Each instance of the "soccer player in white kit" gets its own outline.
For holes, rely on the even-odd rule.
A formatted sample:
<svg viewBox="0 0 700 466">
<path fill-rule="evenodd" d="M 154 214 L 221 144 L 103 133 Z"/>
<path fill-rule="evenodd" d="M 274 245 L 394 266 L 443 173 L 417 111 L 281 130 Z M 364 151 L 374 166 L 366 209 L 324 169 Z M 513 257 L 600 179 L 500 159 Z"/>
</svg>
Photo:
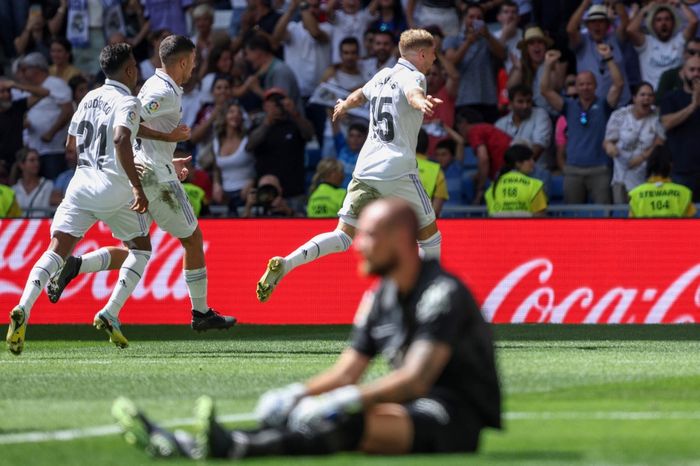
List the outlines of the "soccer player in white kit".
<svg viewBox="0 0 700 466">
<path fill-rule="evenodd" d="M 394 67 L 381 70 L 366 84 L 335 105 L 333 121 L 346 114 L 348 110 L 370 102 L 370 116 L 369 135 L 360 152 L 344 203 L 338 214 L 340 219 L 336 230 L 316 236 L 286 257 L 277 256 L 270 259 L 265 272 L 257 284 L 256 292 L 259 302 L 266 302 L 281 279 L 294 268 L 329 254 L 346 251 L 352 243 L 359 214 L 363 207 L 374 199 L 390 196 L 403 198 L 411 204 L 419 218 L 418 244 L 423 256 L 439 258 L 441 241 L 430 200 L 419 179 L 415 152 L 418 134 L 425 114 L 429 116 L 442 101 L 427 94 L 425 74 L 430 70 L 435 58 L 434 39 L 430 33 L 421 29 L 411 29 L 402 33 L 399 41 L 400 59 Z"/>
<path fill-rule="evenodd" d="M 218 314 L 207 304 L 207 275 L 202 234 L 193 210 L 179 180 L 183 173 L 183 168 L 178 159 L 172 157 L 177 143 L 162 137 L 184 128 L 180 123 L 182 115 L 181 97 L 183 93 L 181 85 L 190 79 L 195 63 L 195 46 L 189 38 L 177 35 L 171 35 L 162 40 L 159 53 L 163 67 L 156 70 L 155 74 L 145 82 L 138 96 L 141 106 L 141 125 L 135 145 L 136 162 L 142 167 L 141 181 L 149 203 L 149 214 L 161 229 L 179 239 L 185 250 L 183 261 L 184 277 L 192 305 L 192 329 L 200 331 L 231 328 L 236 322 L 235 318 Z M 119 268 L 125 256 L 124 251 L 118 248 L 102 248 L 78 258 L 69 257 L 60 274 L 49 285 L 49 296 L 52 301 L 57 301 L 66 285 L 79 273 L 92 272 Z M 184 126 L 188 136 L 190 130 Z"/>
<path fill-rule="evenodd" d="M 51 241 L 48 248 L 33 266 L 19 302 L 10 313 L 10 322 L 6 342 L 11 353 L 18 355 L 23 351 L 27 324 L 32 307 L 50 277 L 60 270 L 64 262 L 80 239 L 99 219 L 107 224 L 115 237 L 123 241 L 128 249 L 128 255 L 119 273 L 119 280 L 124 284 L 115 288 L 106 307 L 95 315 L 94 326 L 104 328 L 118 347 L 125 347 L 129 344 L 121 332 L 118 320 L 112 318 L 106 310 L 120 308 L 138 283 L 151 253 L 146 213 L 148 201 L 141 185 L 135 165 L 132 144 L 139 128 L 140 102 L 130 94 L 137 84 L 138 67 L 128 44 L 117 44 L 105 47 L 100 54 L 100 65 L 107 78 L 103 86 L 88 93 L 80 103 L 71 121 L 68 133 L 67 150 L 78 150 L 78 166 L 51 224 Z"/>
</svg>

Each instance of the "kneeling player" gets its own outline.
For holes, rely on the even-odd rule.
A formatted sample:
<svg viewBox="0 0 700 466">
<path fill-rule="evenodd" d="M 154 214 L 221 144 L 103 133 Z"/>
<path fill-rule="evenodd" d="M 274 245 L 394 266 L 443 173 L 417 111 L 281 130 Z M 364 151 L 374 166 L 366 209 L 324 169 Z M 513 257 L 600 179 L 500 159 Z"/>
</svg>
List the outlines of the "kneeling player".
<svg viewBox="0 0 700 466">
<path fill-rule="evenodd" d="M 124 397 L 116 401 L 112 411 L 125 432 L 125 438 L 156 456 L 238 458 L 269 455 L 307 455 L 359 450 L 375 454 L 439 453 L 477 451 L 481 429 L 485 427 L 501 427 L 500 395 L 491 334 L 471 294 L 457 278 L 444 271 L 436 260 L 422 261 L 415 248 L 419 221 L 410 205 L 400 200 L 387 199 L 375 202 L 366 208 L 359 220 L 355 247 L 363 257 L 362 270 L 383 277 L 379 285 L 366 293 L 358 309 L 350 347 L 343 352 L 333 367 L 303 384 L 295 384 L 265 393 L 258 402 L 256 413 L 262 424 L 258 430 L 227 430 L 216 422 L 212 399 L 203 396 L 197 403 L 198 432 L 195 436 L 182 432 L 171 433 L 157 426 Z M 373 357 L 379 354 L 389 357 L 393 369 L 389 374 L 364 384 L 357 384 Z"/>
</svg>

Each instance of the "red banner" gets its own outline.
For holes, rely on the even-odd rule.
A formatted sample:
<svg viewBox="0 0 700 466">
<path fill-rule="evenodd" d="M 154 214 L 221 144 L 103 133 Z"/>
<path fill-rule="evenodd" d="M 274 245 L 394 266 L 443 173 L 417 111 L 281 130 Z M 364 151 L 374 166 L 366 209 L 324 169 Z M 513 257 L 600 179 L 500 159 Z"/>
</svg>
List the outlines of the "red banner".
<svg viewBox="0 0 700 466">
<path fill-rule="evenodd" d="M 700 232 L 700 224 L 694 220 L 618 220 L 500 219 L 496 220 L 441 220 L 439 225 L 443 235 L 443 264 L 467 283 L 482 304 L 485 317 L 496 323 L 542 322 L 561 323 L 669 323 L 700 322 L 700 265 L 691 248 Z M 255 298 L 255 286 L 270 256 L 287 254 L 315 234 L 335 228 L 334 220 L 205 220 L 200 223 L 204 234 L 209 280 L 209 304 L 224 313 L 230 313 L 245 323 L 280 324 L 310 324 L 351 323 L 359 297 L 371 281 L 357 277 L 355 253 L 335 254 L 296 269 L 282 281 L 269 302 L 261 305 Z M 152 232 L 153 254 L 142 280 L 119 317 L 126 323 L 188 323 L 190 316 L 190 305 L 181 269 L 183 251 L 178 241 L 154 227 Z M 18 301 L 30 269 L 49 244 L 49 220 L 0 220 L 0 308 L 9 311 Z M 66 290 L 58 304 L 52 305 L 43 294 L 32 311 L 31 323 L 89 323 L 108 298 L 118 275 L 116 271 L 79 275 Z M 76 254 L 119 243 L 100 223 L 77 245 Z M 0 321 L 6 324 L 8 314 L 2 311 Z"/>
</svg>

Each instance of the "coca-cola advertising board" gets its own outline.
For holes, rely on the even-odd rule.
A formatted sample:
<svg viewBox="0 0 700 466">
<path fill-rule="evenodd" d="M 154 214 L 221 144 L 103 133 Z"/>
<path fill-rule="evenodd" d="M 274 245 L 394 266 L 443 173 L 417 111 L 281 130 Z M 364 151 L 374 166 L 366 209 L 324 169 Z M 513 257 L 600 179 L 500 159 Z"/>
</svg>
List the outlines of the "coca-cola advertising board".
<svg viewBox="0 0 700 466">
<path fill-rule="evenodd" d="M 442 254 L 444 266 L 467 282 L 481 304 L 485 318 L 495 323 L 559 323 L 604 324 L 687 323 L 700 321 L 700 262 L 694 246 L 700 234 L 700 223 L 694 220 L 564 219 L 493 219 L 485 220 L 443 220 L 438 223 L 443 235 Z M 243 323 L 276 324 L 326 324 L 351 322 L 360 296 L 373 280 L 358 277 L 356 253 L 334 254 L 296 269 L 283 280 L 268 303 L 257 303 L 254 288 L 270 256 L 285 255 L 316 234 L 335 228 L 335 220 L 245 220 L 202 220 L 200 224 L 204 234 L 209 284 L 209 304 L 218 310 L 235 315 Z M 190 304 L 181 269 L 183 251 L 178 241 L 155 227 L 151 233 L 154 253 L 139 285 L 121 313 L 121 322 L 135 324 L 184 324 L 190 321 Z M 18 301 L 32 266 L 49 244 L 49 220 L 0 220 L 0 311 L 0 322 L 7 323 L 8 312 Z M 80 275 L 69 285 L 58 304 L 50 304 L 44 294 L 38 300 L 31 314 L 31 323 L 90 323 L 95 312 L 105 304 L 117 279 L 117 271 Z M 77 246 L 77 255 L 104 246 L 119 245 L 104 225 L 98 223 Z"/>
</svg>

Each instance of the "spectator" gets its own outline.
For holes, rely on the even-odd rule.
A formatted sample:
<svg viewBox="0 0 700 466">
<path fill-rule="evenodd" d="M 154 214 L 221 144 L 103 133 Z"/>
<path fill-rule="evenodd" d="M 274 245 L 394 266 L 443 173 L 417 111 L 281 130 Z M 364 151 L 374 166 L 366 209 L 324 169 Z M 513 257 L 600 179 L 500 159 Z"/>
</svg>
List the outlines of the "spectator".
<svg viewBox="0 0 700 466">
<path fill-rule="evenodd" d="M 332 26 L 330 30 L 332 59 L 331 63 L 336 64 L 341 62 L 340 49 L 340 45 L 343 40 L 349 37 L 355 38 L 359 44 L 362 40 L 362 36 L 376 16 L 376 11 L 378 7 L 378 0 L 373 0 L 367 8 L 362 8 L 360 0 L 341 0 L 341 9 L 336 11 L 336 0 L 329 0 L 326 5 L 327 18 Z M 364 49 L 359 52 L 364 55 Z"/>
<path fill-rule="evenodd" d="M 213 136 L 212 129 L 214 124 L 217 119 L 222 119 L 226 111 L 228 103 L 231 98 L 231 79 L 230 75 L 224 74 L 217 74 L 212 81 L 211 92 L 213 98 L 212 102 L 203 103 L 197 114 L 190 139 L 192 143 L 198 144 L 200 148 L 209 142 Z"/>
<path fill-rule="evenodd" d="M 257 188 L 249 190 L 246 200 L 243 217 L 289 217 L 294 216 L 295 212 L 287 203 L 283 195 L 284 191 L 278 177 L 274 175 L 263 175 L 259 180 L 257 184 Z"/>
<path fill-rule="evenodd" d="M 73 97 L 73 110 L 74 112 L 80 102 L 90 90 L 87 80 L 82 74 L 72 77 L 68 82 L 68 87 L 70 87 L 71 93 Z"/>
<path fill-rule="evenodd" d="M 247 40 L 244 51 L 246 60 L 253 68 L 260 79 L 260 83 L 263 90 L 268 90 L 272 88 L 277 88 L 282 89 L 287 97 L 295 104 L 297 111 L 301 111 L 303 108 L 299 87 L 294 73 L 288 65 L 274 56 L 272 50 L 269 40 L 266 35 L 256 33 Z"/>
<path fill-rule="evenodd" d="M 50 42 L 52 33 L 44 16 L 41 5 L 37 4 L 32 4 L 29 9 L 25 27 L 22 32 L 18 36 L 14 38 L 14 44 L 17 55 L 26 55 L 35 52 L 40 53 L 46 60 L 50 60 Z"/>
<path fill-rule="evenodd" d="M 686 19 L 686 25 L 681 33 L 681 22 L 673 5 L 650 2 L 642 8 L 632 20 L 627 28 L 628 36 L 638 52 L 642 79 L 656 88 L 663 72 L 671 68 L 681 65 L 684 43 L 695 36 L 698 25 L 698 20 L 694 12 L 682 2 L 680 7 Z M 642 20 L 646 22 L 647 33 L 642 32 Z"/>
<path fill-rule="evenodd" d="M 265 114 L 265 120 L 250 132 L 246 150 L 252 153 L 256 161 L 255 165 L 256 173 L 261 174 L 275 175 L 279 180 L 283 192 L 294 211 L 302 212 L 305 204 L 303 199 L 305 191 L 305 171 L 304 167 L 305 153 L 305 145 L 313 136 L 314 132 L 311 123 L 302 116 L 293 102 L 281 88 L 271 88 L 265 92 L 263 107 Z M 280 152 L 281 147 L 286 149 Z"/>
<path fill-rule="evenodd" d="M 445 203 L 448 205 L 458 205 L 462 203 L 463 196 L 462 187 L 462 178 L 463 170 L 462 161 L 456 157 L 459 153 L 463 155 L 464 147 L 464 139 L 456 133 L 460 140 L 450 139 L 445 139 L 437 143 L 434 155 L 434 159 L 439 163 L 444 174 L 449 198 Z"/>
<path fill-rule="evenodd" d="M 0 183 L 0 219 L 9 218 L 18 218 L 22 216 L 22 211 L 18 204 L 14 190 L 10 187 Z"/>
<path fill-rule="evenodd" d="M 331 24 L 319 21 L 322 13 L 319 0 L 291 0 L 290 6 L 280 19 L 275 28 L 273 35 L 273 44 L 283 42 L 285 46 L 285 61 L 295 74 L 304 106 L 299 108 L 313 124 L 317 140 L 322 146 L 326 117 L 325 106 L 307 103 L 316 88 L 324 72 L 331 63 L 331 37 L 334 28 Z M 298 7 L 301 11 L 301 21 L 290 22 Z M 344 0 L 345 2 L 358 0 Z"/>
<path fill-rule="evenodd" d="M 460 29 L 458 13 L 455 0 L 408 0 L 406 6 L 406 17 L 409 28 L 424 27 L 432 25 L 439 25 L 446 36 L 453 36 L 458 34 Z"/>
<path fill-rule="evenodd" d="M 564 168 L 564 203 L 579 204 L 586 202 L 587 196 L 592 202 L 600 204 L 609 204 L 611 200 L 610 191 L 610 174 L 609 161 L 603 149 L 603 143 L 606 125 L 613 108 L 618 104 L 624 83 L 621 71 L 614 60 L 611 48 L 605 43 L 599 43 L 597 49 L 603 63 L 607 64 L 612 80 L 612 84 L 605 99 L 596 96 L 596 80 L 592 71 L 580 72 L 576 78 L 577 98 L 563 97 L 550 85 L 550 72 L 561 55 L 558 51 L 552 50 L 548 51 L 545 58 L 545 69 L 541 85 L 541 92 L 553 108 L 566 116 L 568 131 L 568 137 L 566 151 L 566 164 Z"/>
<path fill-rule="evenodd" d="M 468 4 L 464 18 L 464 32 L 457 36 L 447 37 L 444 42 L 445 56 L 451 62 L 456 65 L 461 75 L 459 90 L 456 104 L 458 110 L 467 107 L 480 113 L 487 122 L 492 123 L 498 118 L 496 78 L 494 72 L 495 64 L 506 58 L 506 52 L 503 46 L 497 39 L 493 37 L 484 23 L 482 10 L 480 6 L 475 4 Z"/>
<path fill-rule="evenodd" d="M 20 60 L 18 69 L 23 81 L 33 86 L 41 86 L 49 91 L 49 95 L 38 102 L 27 112 L 27 137 L 25 143 L 37 151 L 41 156 L 41 175 L 52 180 L 60 173 L 66 169 L 65 152 L 64 148 L 67 132 L 67 127 L 73 113 L 72 98 L 71 90 L 65 82 L 57 77 L 49 76 L 47 63 L 45 59 L 40 53 L 34 52 Z"/>
<path fill-rule="evenodd" d="M 194 29 L 194 34 L 191 38 L 192 42 L 196 45 L 196 51 L 201 61 L 207 61 L 208 55 L 214 44 L 213 32 L 214 16 L 214 10 L 210 4 L 203 3 L 196 6 L 192 11 L 192 17 Z M 229 45 L 227 40 L 227 46 Z"/>
<path fill-rule="evenodd" d="M 51 202 L 51 194 L 53 189 L 53 185 L 52 181 L 40 176 L 40 156 L 36 150 L 27 148 L 23 148 L 18 151 L 10 176 L 11 180 L 16 181 L 12 188 L 14 190 L 19 207 L 25 212 L 28 217 L 43 217 L 47 215 L 47 210 L 53 205 Z M 39 209 L 34 212 L 33 209 Z"/>
<path fill-rule="evenodd" d="M 650 83 L 644 82 L 633 89 L 633 103 L 613 112 L 607 125 L 604 144 L 605 151 L 613 160 L 612 194 L 614 204 L 627 204 L 629 200 L 628 193 L 637 186 L 645 181 L 646 163 L 655 146 L 663 144 L 665 137 L 665 133 L 654 107 L 654 90 Z"/>
<path fill-rule="evenodd" d="M 693 202 L 700 202 L 700 159 L 697 155 L 697 142 L 700 131 L 700 112 L 698 108 L 700 104 L 700 57 L 692 56 L 684 63 L 681 73 L 683 88 L 667 93 L 660 105 L 661 122 L 667 132 L 667 146 L 672 156 L 672 177 L 674 181 L 689 188 L 693 194 Z"/>
<path fill-rule="evenodd" d="M 612 52 L 613 60 L 622 74 L 623 84 L 621 98 L 621 102 L 629 102 L 630 94 L 621 43 L 626 40 L 626 30 L 629 21 L 625 7 L 622 2 L 615 2 L 614 7 L 619 19 L 619 24 L 615 30 L 611 31 L 611 23 L 606 5 L 592 5 L 592 0 L 582 0 L 580 5 L 571 17 L 567 26 L 567 32 L 569 39 L 569 46 L 576 55 L 578 71 L 590 71 L 597 85 L 597 98 L 605 99 L 613 83 L 613 77 L 607 72 L 609 67 L 603 62 L 597 48 L 601 44 L 607 44 Z M 582 19 L 585 23 L 586 31 L 582 33 L 581 28 Z"/>
<path fill-rule="evenodd" d="M 51 205 L 58 205 L 63 199 L 69 184 L 75 173 L 77 165 L 77 155 L 75 151 L 67 146 L 65 156 L 68 168 L 57 176 L 53 183 L 53 189 L 50 200 Z"/>
<path fill-rule="evenodd" d="M 70 79 L 81 74 L 79 69 L 72 65 L 72 47 L 70 42 L 66 39 L 62 37 L 55 37 L 51 40 L 50 49 L 50 56 L 52 64 L 49 68 L 49 75 L 60 78 L 67 83 L 71 80 Z"/>
<path fill-rule="evenodd" d="M 150 54 L 149 58 L 142 60 L 139 64 L 141 79 L 146 80 L 155 74 L 155 70 L 162 67 L 162 65 L 159 54 L 160 42 L 166 37 L 172 34 L 168 29 L 158 29 L 156 30 L 152 30 L 148 35 L 148 41 L 150 48 Z"/>
<path fill-rule="evenodd" d="M 148 43 L 144 40 L 148 37 L 150 29 L 150 23 L 145 19 L 143 8 L 139 0 L 127 0 L 122 3 L 122 9 L 124 21 L 124 31 L 127 38 L 127 42 L 132 46 L 133 54 L 138 62 L 148 57 Z"/>
<path fill-rule="evenodd" d="M 506 50 L 507 55 L 504 64 L 506 72 L 510 73 L 513 66 L 513 58 L 518 59 L 520 58 L 521 53 L 518 47 L 519 43 L 523 37 L 523 31 L 518 27 L 519 21 L 518 8 L 518 4 L 511 0 L 506 0 L 501 3 L 497 18 L 500 28 L 493 36 L 502 43 Z"/>
<path fill-rule="evenodd" d="M 657 102 L 661 102 L 667 93 L 671 91 L 683 88 L 683 82 L 681 78 L 681 74 L 682 64 L 674 68 L 669 69 L 663 72 L 660 78 L 656 91 L 656 98 Z M 682 62 L 683 64 L 692 56 L 700 56 L 700 38 L 693 38 L 686 42 L 683 53 Z"/>
<path fill-rule="evenodd" d="M 563 171 L 566 158 L 566 147 L 568 140 L 567 133 L 568 131 L 566 117 L 563 115 L 558 115 L 555 126 L 555 131 L 556 169 L 561 172 Z M 574 98 L 577 96 L 576 83 L 576 74 L 568 74 L 565 79 L 564 96 Z"/>
<path fill-rule="evenodd" d="M 512 54 L 513 65 L 508 78 L 507 85 L 509 89 L 519 84 L 523 84 L 531 88 L 534 105 L 545 109 L 550 115 L 554 116 L 558 114 L 545 100 L 540 91 L 540 85 L 544 68 L 544 59 L 546 51 L 553 46 L 553 42 L 538 26 L 533 26 L 526 29 L 523 38 L 518 44 L 518 48 L 522 52 L 518 55 Z M 567 63 L 557 62 L 550 76 L 550 81 L 556 90 L 561 89 L 566 71 Z"/>
<path fill-rule="evenodd" d="M 669 217 L 695 217 L 696 209 L 692 201 L 692 193 L 687 187 L 671 182 L 671 155 L 667 147 L 659 145 L 654 147 L 649 158 L 646 170 L 648 181 L 638 186 L 629 193 L 629 216 L 638 218 Z"/>
<path fill-rule="evenodd" d="M 456 128 L 458 132 L 471 147 L 477 159 L 477 172 L 475 178 L 475 190 L 472 204 L 478 205 L 483 203 L 483 197 L 488 179 L 494 179 L 504 164 L 504 155 L 511 142 L 511 137 L 491 124 L 483 123 L 482 116 L 473 110 L 466 108 L 457 113 L 456 120 Z"/>
<path fill-rule="evenodd" d="M 247 151 L 248 137 L 246 133 L 243 109 L 237 104 L 228 104 L 224 117 L 217 120 L 214 124 L 214 138 L 208 148 L 203 150 L 198 164 L 212 175 L 213 183 L 213 200 L 217 203 L 227 202 L 230 215 L 237 216 L 237 209 L 244 205 L 247 190 L 253 185 L 255 177 L 255 158 Z"/>
<path fill-rule="evenodd" d="M 396 40 L 404 30 L 408 28 L 401 0 L 376 0 L 376 6 L 378 17 L 370 25 L 368 29 L 391 32 L 394 36 Z M 363 42 L 361 37 L 358 41 Z"/>
<path fill-rule="evenodd" d="M 233 55 L 228 44 L 221 44 L 214 47 L 211 51 L 206 62 L 206 67 L 202 67 L 200 72 L 201 80 L 200 91 L 199 95 L 201 103 L 204 104 L 213 102 L 213 98 L 212 91 L 215 77 L 230 76 L 233 63 Z"/>
<path fill-rule="evenodd" d="M 416 154 L 418 173 L 422 184 L 431 201 L 432 206 L 436 216 L 439 217 L 444 203 L 449 200 L 449 196 L 445 179 L 445 175 L 439 163 L 437 163 L 428 159 L 427 152 L 429 140 L 428 135 L 424 129 L 420 129 L 417 139 Z"/>
<path fill-rule="evenodd" d="M 534 154 L 530 148 L 523 145 L 515 144 L 508 149 L 505 154 L 505 164 L 494 181 L 489 187 L 485 196 L 489 216 L 496 217 L 526 217 L 533 216 L 540 217 L 545 216 L 547 205 L 547 199 L 544 193 L 542 182 L 529 176 L 535 168 Z"/>
<path fill-rule="evenodd" d="M 368 135 L 368 129 L 366 125 L 357 123 L 351 124 L 348 130 L 346 139 L 340 127 L 340 120 L 332 120 L 332 126 L 337 159 L 344 165 L 344 179 L 341 186 L 346 189 L 351 179 L 361 149 Z"/>
<path fill-rule="evenodd" d="M 170 31 L 174 34 L 187 36 L 186 14 L 194 2 L 193 0 L 140 0 L 144 8 L 144 13 L 150 24 L 151 29 L 155 30 L 162 29 L 166 29 Z"/>
<path fill-rule="evenodd" d="M 8 172 L 15 161 L 16 154 L 23 146 L 22 134 L 24 125 L 24 118 L 27 110 L 31 108 L 41 99 L 49 95 L 49 90 L 38 85 L 26 84 L 0 78 L 0 129 L 0 163 Z M 13 100 L 11 92 L 12 88 L 29 93 L 30 96 Z"/>
<path fill-rule="evenodd" d="M 270 42 L 275 27 L 281 16 L 282 15 L 272 8 L 272 0 L 248 0 L 248 6 L 241 19 L 240 29 L 238 37 L 234 39 L 234 51 L 242 46 L 251 34 L 259 34 L 265 36 Z"/>
<path fill-rule="evenodd" d="M 346 192 L 345 188 L 341 187 L 344 177 L 344 168 L 342 162 L 336 159 L 330 158 L 323 158 L 316 167 L 316 171 L 311 181 L 309 190 L 310 194 L 306 209 L 308 218 L 336 218 L 338 212 L 342 206 Z"/>
<path fill-rule="evenodd" d="M 12 57 L 16 56 L 14 45 L 14 39 L 23 34 L 29 14 L 29 2 L 25 0 L 7 0 L 5 1 L 0 1 L 0 36 L 0 55 L 7 57 Z"/>
<path fill-rule="evenodd" d="M 423 127 L 429 135 L 429 141 L 428 154 L 432 154 L 437 143 L 448 134 L 445 129 L 454 127 L 455 106 L 458 93 L 460 77 L 458 70 L 453 63 L 446 59 L 441 50 L 441 37 L 438 31 L 431 31 L 435 40 L 436 60 L 433 64 L 430 71 L 426 76 L 427 94 L 439 99 L 443 102 L 434 110 L 432 116 L 424 118 Z"/>
<path fill-rule="evenodd" d="M 365 82 L 369 81 L 377 72 L 384 68 L 390 68 L 396 65 L 397 61 L 394 51 L 396 44 L 396 39 L 392 32 L 379 30 L 372 33 L 372 42 L 371 53 L 369 57 L 361 61 L 361 68 L 364 74 Z"/>
<path fill-rule="evenodd" d="M 341 41 L 339 46 L 341 60 L 339 64 L 332 65 L 327 68 L 321 78 L 321 82 L 327 82 L 351 92 L 365 84 L 365 78 L 359 67 L 359 43 L 357 39 L 353 37 L 347 37 Z"/>
<path fill-rule="evenodd" d="M 533 100 L 531 88 L 522 84 L 509 88 L 508 93 L 510 104 L 510 112 L 496 122 L 495 126 L 507 134 L 515 141 L 526 142 L 532 150 L 534 159 L 537 161 L 550 146 L 552 134 L 552 123 L 550 117 L 544 109 L 533 106 Z"/>
</svg>

